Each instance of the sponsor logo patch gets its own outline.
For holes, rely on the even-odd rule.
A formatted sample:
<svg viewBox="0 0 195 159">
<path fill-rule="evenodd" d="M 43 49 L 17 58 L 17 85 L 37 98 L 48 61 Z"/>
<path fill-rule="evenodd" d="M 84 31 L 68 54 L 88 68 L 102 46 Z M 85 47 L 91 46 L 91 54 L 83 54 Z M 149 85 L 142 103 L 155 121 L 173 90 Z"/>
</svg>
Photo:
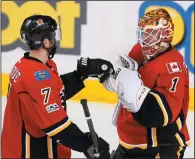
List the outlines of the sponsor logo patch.
<svg viewBox="0 0 195 159">
<path fill-rule="evenodd" d="M 45 70 L 43 70 L 35 72 L 35 76 L 37 81 L 39 81 L 43 80 L 50 79 L 50 75 L 49 71 Z"/>
<path fill-rule="evenodd" d="M 47 106 L 46 105 L 46 109 L 48 113 L 51 113 L 55 111 L 59 110 L 59 108 L 58 104 L 54 103 L 55 104 L 51 104 Z"/>
</svg>

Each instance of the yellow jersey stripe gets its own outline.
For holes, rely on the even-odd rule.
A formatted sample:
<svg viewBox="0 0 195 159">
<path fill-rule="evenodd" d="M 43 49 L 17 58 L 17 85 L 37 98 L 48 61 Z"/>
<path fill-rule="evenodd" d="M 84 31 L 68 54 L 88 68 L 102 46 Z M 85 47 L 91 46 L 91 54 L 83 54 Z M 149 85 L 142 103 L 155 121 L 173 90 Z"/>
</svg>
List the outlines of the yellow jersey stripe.
<svg viewBox="0 0 195 159">
<path fill-rule="evenodd" d="M 158 94 L 151 92 L 149 93 L 152 94 L 156 99 L 163 113 L 164 118 L 164 122 L 163 126 L 166 126 L 168 123 L 168 115 L 166 111 L 165 107 L 161 99 Z"/>
<path fill-rule="evenodd" d="M 179 117 L 176 121 L 177 127 L 178 125 L 178 130 L 181 130 L 182 128 L 182 126 L 180 118 Z"/>
<path fill-rule="evenodd" d="M 160 159 L 160 154 L 158 153 L 155 158 L 158 159 Z"/>
<path fill-rule="evenodd" d="M 55 135 L 63 130 L 69 126 L 72 122 L 73 121 L 69 120 L 63 124 L 50 132 L 47 133 L 48 136 L 51 137 Z"/>
<path fill-rule="evenodd" d="M 53 153 L 52 140 L 50 137 L 47 137 L 47 142 L 48 154 L 48 158 L 53 158 Z"/>
<path fill-rule="evenodd" d="M 152 131 L 152 139 L 153 143 L 152 147 L 157 147 L 158 142 L 157 141 L 157 129 L 156 128 L 152 128 L 151 133 Z"/>
<path fill-rule="evenodd" d="M 181 154 L 180 153 L 183 149 L 183 147 L 181 146 L 179 146 L 179 150 L 177 152 L 178 159 L 179 159 Z"/>
<path fill-rule="evenodd" d="M 185 145 L 182 139 L 178 133 L 176 134 L 175 135 L 175 136 L 178 141 L 180 145 L 181 146 L 185 146 Z"/>
<path fill-rule="evenodd" d="M 26 155 L 25 153 L 26 157 L 26 158 L 30 158 L 30 134 L 29 136 L 26 132 Z"/>
<path fill-rule="evenodd" d="M 136 145 L 132 144 L 128 144 L 124 142 L 119 138 L 119 141 L 120 145 L 121 145 L 127 149 L 139 148 L 143 149 L 147 149 L 147 144 L 140 144 Z"/>
</svg>

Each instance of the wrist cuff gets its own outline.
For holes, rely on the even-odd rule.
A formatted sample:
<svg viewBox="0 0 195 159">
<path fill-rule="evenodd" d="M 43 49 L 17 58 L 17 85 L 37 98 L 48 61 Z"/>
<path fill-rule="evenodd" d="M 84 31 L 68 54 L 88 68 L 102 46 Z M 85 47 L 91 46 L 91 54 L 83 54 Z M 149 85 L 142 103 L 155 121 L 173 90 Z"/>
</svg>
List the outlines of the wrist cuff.
<svg viewBox="0 0 195 159">
<path fill-rule="evenodd" d="M 147 95 L 150 91 L 151 89 L 145 86 L 141 85 L 141 86 L 138 91 L 137 94 L 137 98 L 136 102 L 138 106 L 138 107 L 142 107 L 141 106 Z"/>
</svg>

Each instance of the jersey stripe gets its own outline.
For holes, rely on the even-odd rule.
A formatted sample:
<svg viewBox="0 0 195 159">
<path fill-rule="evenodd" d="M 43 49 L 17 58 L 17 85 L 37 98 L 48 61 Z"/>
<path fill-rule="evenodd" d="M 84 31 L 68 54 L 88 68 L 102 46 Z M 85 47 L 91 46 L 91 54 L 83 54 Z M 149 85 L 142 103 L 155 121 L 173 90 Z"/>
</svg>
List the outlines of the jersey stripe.
<svg viewBox="0 0 195 159">
<path fill-rule="evenodd" d="M 179 117 L 176 121 L 177 127 L 178 125 L 178 130 L 181 130 L 182 128 L 182 124 L 180 119 Z"/>
<path fill-rule="evenodd" d="M 68 119 L 68 116 L 66 117 L 60 121 L 48 127 L 43 129 L 44 132 L 47 133 L 52 131 L 63 124 L 68 121 L 69 117 Z"/>
<path fill-rule="evenodd" d="M 160 153 L 158 153 L 155 158 L 158 159 L 160 159 Z"/>
<path fill-rule="evenodd" d="M 147 144 L 141 144 L 133 145 L 135 144 L 130 144 L 123 142 L 119 137 L 119 141 L 120 145 L 121 145 L 127 149 L 139 148 L 143 149 L 147 149 Z"/>
<path fill-rule="evenodd" d="M 26 132 L 26 144 L 25 142 L 26 146 L 26 158 L 30 158 L 30 134 L 29 136 Z"/>
<path fill-rule="evenodd" d="M 164 122 L 163 126 L 166 126 L 167 125 L 169 120 L 168 115 L 168 114 L 162 101 L 158 94 L 154 93 L 155 92 L 150 92 L 150 94 L 152 94 L 156 99 L 163 113 L 164 118 Z"/>
<path fill-rule="evenodd" d="M 152 147 L 157 147 L 158 144 L 157 139 L 157 129 L 155 128 L 151 128 L 151 130 L 152 136 L 151 134 L 152 138 L 152 143 L 153 141 Z"/>
<path fill-rule="evenodd" d="M 49 137 L 47 137 L 47 142 L 48 154 L 48 158 L 53 158 L 53 152 L 52 139 Z"/>
<path fill-rule="evenodd" d="M 175 136 L 178 141 L 180 145 L 181 146 L 185 146 L 185 145 L 182 139 L 178 133 L 176 134 L 175 135 Z"/>
<path fill-rule="evenodd" d="M 45 133 L 50 137 L 51 137 L 57 134 L 69 126 L 72 122 L 73 121 L 69 120 L 65 122 L 65 123 L 51 131 L 52 132 Z"/>
<path fill-rule="evenodd" d="M 180 158 L 181 153 L 180 153 L 183 149 L 182 145 L 181 147 L 180 145 L 179 148 L 177 152 L 178 159 Z"/>
</svg>

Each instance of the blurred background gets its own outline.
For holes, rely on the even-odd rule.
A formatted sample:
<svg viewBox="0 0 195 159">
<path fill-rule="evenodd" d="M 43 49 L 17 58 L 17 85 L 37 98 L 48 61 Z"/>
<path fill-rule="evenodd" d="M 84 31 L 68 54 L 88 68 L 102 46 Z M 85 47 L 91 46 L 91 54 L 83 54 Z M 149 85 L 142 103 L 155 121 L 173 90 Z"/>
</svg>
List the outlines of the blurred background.
<svg viewBox="0 0 195 159">
<path fill-rule="evenodd" d="M 194 2 L 192 1 L 105 1 L 19 1 L 2 1 L 1 22 L 1 31 L 2 39 L 1 43 L 2 59 L 2 95 L 2 123 L 3 121 L 3 112 L 5 107 L 8 81 L 8 74 L 13 66 L 23 55 L 27 48 L 20 39 L 20 28 L 23 21 L 26 17 L 35 14 L 44 14 L 49 15 L 56 19 L 62 30 L 62 39 L 54 59 L 58 67 L 59 73 L 66 73 L 76 69 L 77 61 L 81 56 L 95 58 L 103 58 L 114 62 L 118 54 L 128 54 L 133 45 L 137 42 L 136 31 L 139 18 L 146 12 L 155 8 L 160 7 L 167 9 L 171 16 L 175 25 L 175 30 L 172 44 L 181 52 L 190 71 L 190 104 L 187 122 L 190 130 L 191 140 L 191 146 L 186 151 L 185 158 L 194 158 Z M 114 107 L 117 101 L 116 94 L 106 91 L 96 79 L 89 79 L 85 81 L 86 88 L 84 89 L 68 101 L 68 112 L 73 121 L 84 131 L 88 131 L 88 129 L 82 108 L 79 102 L 83 97 L 89 100 L 89 106 L 96 131 L 110 143 L 112 149 L 116 148 L 118 144 L 118 140 L 115 127 L 111 124 L 111 120 Z M 83 157 L 83 155 L 73 151 L 72 157 Z"/>
</svg>

